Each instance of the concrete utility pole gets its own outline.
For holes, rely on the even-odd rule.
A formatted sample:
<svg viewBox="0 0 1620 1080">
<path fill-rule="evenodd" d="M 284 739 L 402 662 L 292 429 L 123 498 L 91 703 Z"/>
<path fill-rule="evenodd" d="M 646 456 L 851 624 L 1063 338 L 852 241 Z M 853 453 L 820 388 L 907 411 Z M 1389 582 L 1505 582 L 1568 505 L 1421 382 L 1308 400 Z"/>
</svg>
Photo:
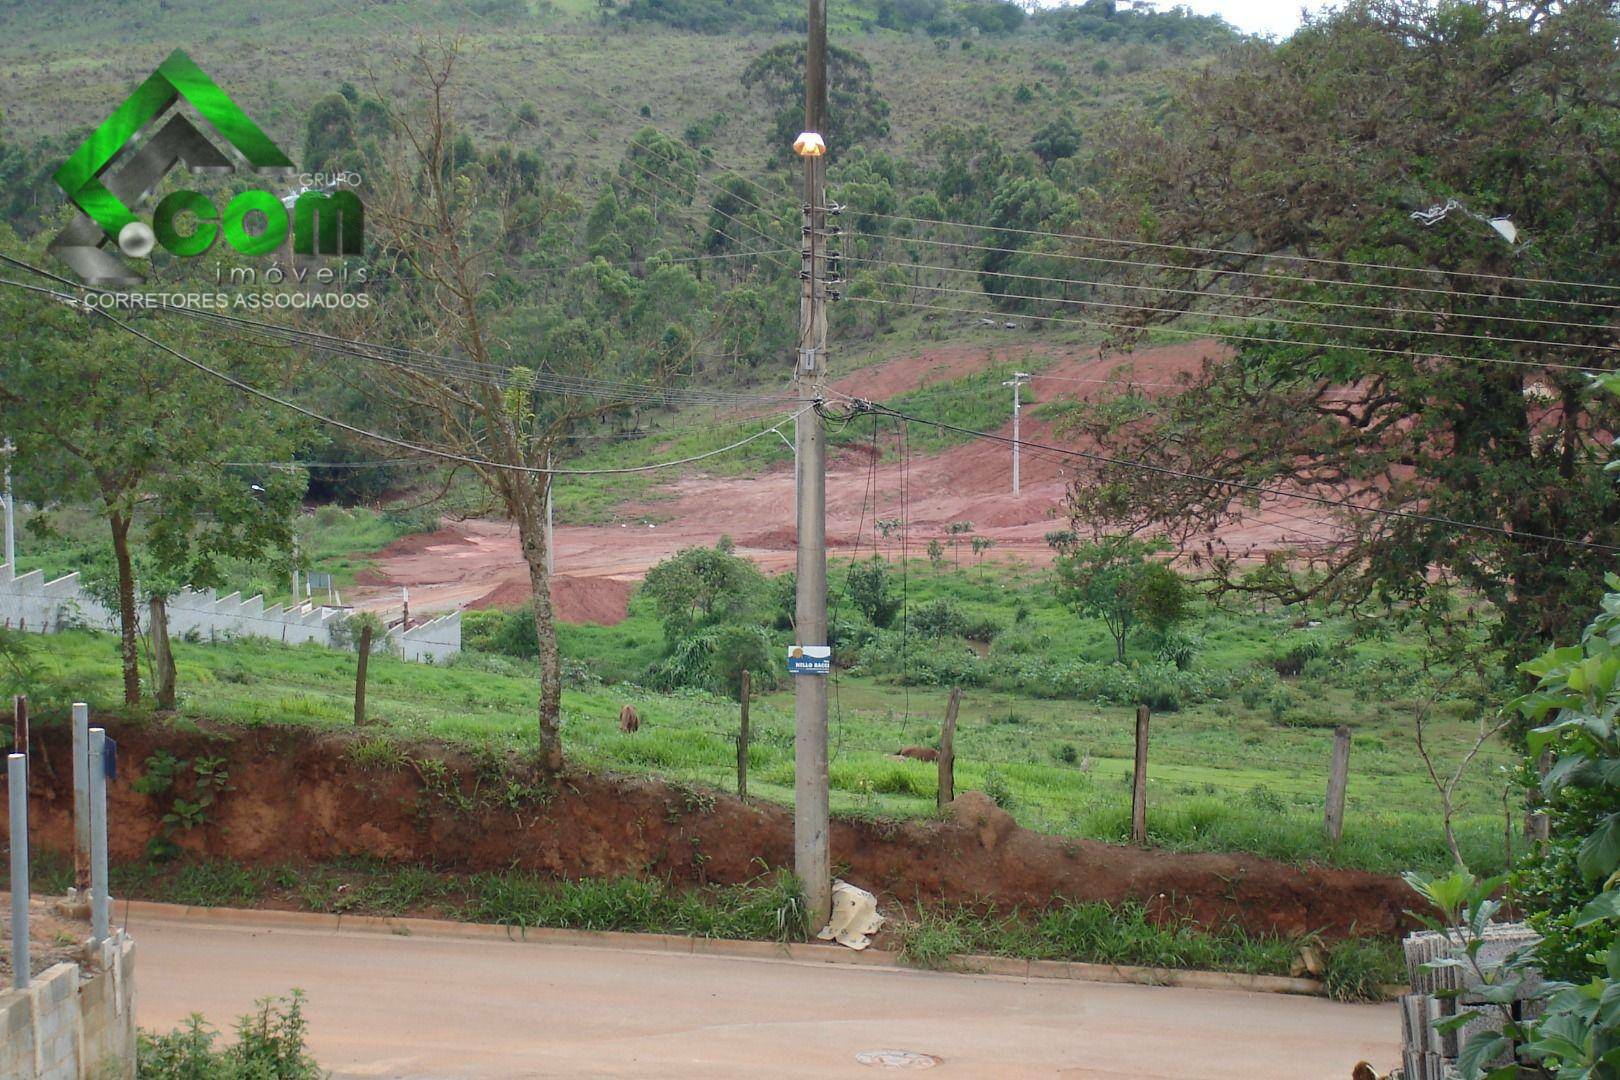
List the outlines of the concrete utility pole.
<svg viewBox="0 0 1620 1080">
<path fill-rule="evenodd" d="M 827 645 L 825 514 L 825 435 L 820 416 L 811 408 L 823 401 L 826 372 L 826 206 L 825 202 L 826 40 L 827 30 L 825 0 L 808 0 L 808 33 L 805 76 L 805 127 L 794 148 L 804 161 L 803 234 L 800 317 L 795 378 L 802 410 L 796 421 L 796 455 L 798 460 L 796 637 L 799 645 Z M 795 680 L 795 871 L 804 889 L 809 930 L 818 930 L 830 918 L 831 894 L 829 838 L 828 697 L 826 674 L 796 674 Z"/>
<path fill-rule="evenodd" d="M 3 501 L 5 514 L 4 563 L 12 568 L 15 577 L 15 543 L 14 500 L 11 488 L 11 461 L 15 448 L 8 438 L 0 449 L 5 458 L 4 475 Z"/>
<path fill-rule="evenodd" d="M 1012 494 L 1016 495 L 1020 494 L 1020 449 L 1021 386 L 1031 379 L 1031 374 L 1023 372 L 1015 372 L 1013 379 L 1003 382 L 1002 386 L 1009 386 L 1013 388 L 1012 436 L 1013 440 L 1012 453 Z"/>
<path fill-rule="evenodd" d="M 545 530 L 546 562 L 547 577 L 550 578 L 554 572 L 555 560 L 554 530 L 553 525 L 553 485 L 554 477 L 550 470 L 553 466 L 553 452 L 548 449 L 546 461 L 546 474 L 544 484 L 546 512 Z"/>
</svg>

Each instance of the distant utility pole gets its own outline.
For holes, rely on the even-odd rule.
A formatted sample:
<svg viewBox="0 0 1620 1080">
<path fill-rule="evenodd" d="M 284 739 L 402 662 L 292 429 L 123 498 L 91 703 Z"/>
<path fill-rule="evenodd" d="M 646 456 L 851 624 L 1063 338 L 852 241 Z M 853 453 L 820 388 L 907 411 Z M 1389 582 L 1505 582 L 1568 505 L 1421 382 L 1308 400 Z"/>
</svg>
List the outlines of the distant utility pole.
<svg viewBox="0 0 1620 1080">
<path fill-rule="evenodd" d="M 546 463 L 546 470 L 544 487 L 546 512 L 545 531 L 546 561 L 546 571 L 548 580 L 554 572 L 555 560 L 554 530 L 553 525 L 553 486 L 554 476 L 551 471 L 553 466 L 553 452 L 548 448 Z"/>
<path fill-rule="evenodd" d="M 3 501 L 5 514 L 4 563 L 12 568 L 12 572 L 15 577 L 15 543 L 14 500 L 11 488 L 11 461 L 14 451 L 13 445 L 8 438 L 0 449 L 5 458 L 4 475 Z"/>
<path fill-rule="evenodd" d="M 796 420 L 797 494 L 797 578 L 796 615 L 797 644 L 804 646 L 827 645 L 825 514 L 825 432 L 815 408 L 824 399 L 826 331 L 827 208 L 825 199 L 826 41 L 827 30 L 825 0 L 808 0 L 808 31 L 805 77 L 805 126 L 793 149 L 804 161 L 801 296 L 795 379 L 802 410 Z M 795 674 L 795 872 L 804 889 L 808 927 L 816 931 L 829 920 L 831 903 L 828 750 L 828 691 L 826 674 Z"/>
<path fill-rule="evenodd" d="M 1023 372 L 1015 372 L 1013 378 L 1001 384 L 1013 387 L 1012 436 L 1013 440 L 1012 451 L 1012 494 L 1016 495 L 1020 494 L 1020 449 L 1021 387 L 1031 379 L 1031 374 Z"/>
</svg>

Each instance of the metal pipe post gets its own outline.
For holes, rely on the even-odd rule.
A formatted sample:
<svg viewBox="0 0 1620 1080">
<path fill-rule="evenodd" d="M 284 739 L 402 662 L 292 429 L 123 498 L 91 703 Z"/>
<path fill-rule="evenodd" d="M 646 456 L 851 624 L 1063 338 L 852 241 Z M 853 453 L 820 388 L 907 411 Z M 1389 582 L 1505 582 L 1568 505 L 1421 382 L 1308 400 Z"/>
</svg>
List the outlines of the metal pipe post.
<svg viewBox="0 0 1620 1080">
<path fill-rule="evenodd" d="M 106 822 L 105 732 L 100 727 L 89 730 L 89 769 L 91 816 L 91 905 L 93 937 L 98 945 L 109 937 L 108 864 Z"/>
<path fill-rule="evenodd" d="M 11 567 L 12 577 L 16 577 L 15 562 L 15 545 L 14 500 L 11 483 L 11 458 L 14 452 L 13 444 L 8 439 L 0 449 L 5 458 L 3 499 L 5 516 L 4 553 L 4 563 Z"/>
<path fill-rule="evenodd" d="M 75 885 L 81 898 L 87 894 L 90 886 L 90 837 L 91 833 L 88 758 L 88 704 L 76 701 L 72 706 L 72 776 L 74 788 L 73 814 L 75 845 Z"/>
<path fill-rule="evenodd" d="M 30 896 L 29 879 L 27 784 L 27 755 L 13 753 L 8 756 L 8 771 L 11 896 L 11 920 L 13 951 L 13 987 L 18 990 L 27 989 L 30 980 L 29 915 Z"/>
</svg>

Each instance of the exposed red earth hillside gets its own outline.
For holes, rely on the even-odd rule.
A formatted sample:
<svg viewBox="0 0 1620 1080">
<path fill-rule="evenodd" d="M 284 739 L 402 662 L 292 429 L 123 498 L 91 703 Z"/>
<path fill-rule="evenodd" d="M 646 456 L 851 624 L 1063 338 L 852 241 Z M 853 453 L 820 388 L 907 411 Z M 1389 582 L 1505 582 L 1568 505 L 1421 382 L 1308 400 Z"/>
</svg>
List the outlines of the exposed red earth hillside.
<svg viewBox="0 0 1620 1080">
<path fill-rule="evenodd" d="M 867 448 L 844 448 L 831 455 L 827 483 L 828 543 L 834 554 L 873 544 L 876 519 L 905 517 L 909 522 L 907 550 L 914 559 L 953 522 L 972 521 L 975 534 L 996 542 L 986 558 L 1044 564 L 1051 556 L 1043 535 L 1063 525 L 1060 508 L 1077 462 L 1029 447 L 1023 452 L 1020 495 L 1010 494 L 1011 451 L 1005 446 L 976 439 L 935 454 L 909 454 L 904 469 L 892 453 L 873 468 Z M 563 621 L 612 623 L 624 618 L 629 594 L 648 568 L 684 547 L 732 536 L 739 551 L 773 574 L 794 567 L 793 461 L 785 446 L 781 461 L 762 474 L 726 477 L 693 472 L 670 481 L 657 504 L 626 504 L 617 524 L 557 527 L 554 602 Z M 837 393 L 881 401 L 905 390 L 963 377 L 992 364 L 1037 358 L 1049 363 L 1027 392 L 1031 401 L 1107 397 L 1129 383 L 1150 396 L 1172 392 L 1220 348 L 1212 342 L 1193 342 L 1116 355 L 1092 348 L 948 346 L 874 365 L 832 383 Z M 499 521 L 467 520 L 426 535 L 405 538 L 384 550 L 356 597 L 361 606 L 394 608 L 399 604 L 399 586 L 410 587 L 413 615 L 467 607 L 516 606 L 531 595 L 514 527 Z M 1308 547 L 1331 539 L 1335 529 L 1305 507 L 1267 504 L 1220 534 L 1230 549 L 1259 555 L 1283 547 Z M 1060 438 L 1050 423 L 1026 412 L 1022 439 L 1090 451 L 1105 449 Z M 891 559 L 902 554 L 898 537 L 878 544 Z M 1009 395 L 1009 419 L 997 433 L 1011 436 Z"/>
<path fill-rule="evenodd" d="M 291 728 L 185 730 L 113 721 L 123 766 L 109 793 L 110 850 L 114 860 L 138 860 L 166 808 L 161 799 L 131 789 L 148 756 L 161 747 L 183 759 L 222 755 L 233 785 L 210 810 L 207 825 L 178 835 L 190 853 L 269 866 L 362 857 L 468 872 L 520 868 L 568 878 L 654 874 L 685 883 L 739 883 L 792 862 L 792 810 L 645 778 L 581 772 L 545 779 L 513 759 L 497 783 L 489 765 L 442 746 L 419 746 L 412 759 L 443 759 L 444 772 L 408 762 L 393 769 L 357 764 L 351 735 Z M 1048 836 L 1020 828 L 984 796 L 968 793 L 948 820 L 834 821 L 831 858 L 848 880 L 874 891 L 886 902 L 993 903 L 1037 911 L 1058 900 L 1141 901 L 1157 914 L 1189 916 L 1207 927 L 1239 925 L 1254 933 L 1390 934 L 1406 927 L 1411 892 L 1395 879 L 1359 871 L 1293 866 L 1245 855 L 1181 854 Z M 72 851 L 70 756 L 66 726 L 41 727 L 44 758 L 29 808 L 35 849 L 67 854 Z"/>
</svg>

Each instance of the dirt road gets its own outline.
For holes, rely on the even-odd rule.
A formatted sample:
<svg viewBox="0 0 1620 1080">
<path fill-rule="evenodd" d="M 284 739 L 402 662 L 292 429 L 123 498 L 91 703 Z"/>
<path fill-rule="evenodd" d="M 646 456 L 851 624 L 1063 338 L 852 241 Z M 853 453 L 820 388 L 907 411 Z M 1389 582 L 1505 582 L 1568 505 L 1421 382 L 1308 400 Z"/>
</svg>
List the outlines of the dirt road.
<svg viewBox="0 0 1620 1080">
<path fill-rule="evenodd" d="M 980 1078 L 1049 1076 L 1259 1080 L 1342 1080 L 1363 1057 L 1386 1069 L 1395 1063 L 1400 1022 L 1393 1006 L 1353 1006 L 1290 996 L 937 974 L 884 968 L 674 955 L 487 940 L 179 923 L 140 916 L 129 924 L 138 942 L 138 1023 L 165 1031 L 196 1010 L 224 1028 L 260 996 L 305 989 L 313 1053 L 338 1077 L 438 1078 L 872 1076 L 889 1069 L 856 1061 L 861 1052 L 900 1049 L 940 1058 L 930 1075 Z"/>
<path fill-rule="evenodd" d="M 1075 472 L 1075 461 L 1029 447 L 1022 460 L 1020 496 L 1010 494 L 1010 449 L 977 440 L 936 453 L 907 455 L 904 470 L 893 453 L 873 469 L 870 452 L 844 448 L 831 455 L 827 480 L 828 544 L 834 559 L 873 545 L 877 519 L 906 519 L 909 557 L 921 559 L 930 539 L 944 538 L 951 522 L 970 521 L 976 535 L 995 542 L 986 558 L 1045 564 L 1052 554 L 1043 537 L 1063 524 L 1060 508 Z M 620 520 L 607 525 L 558 527 L 554 600 L 562 621 L 614 623 L 623 619 L 628 596 L 648 568 L 685 546 L 713 544 L 722 535 L 732 536 L 738 551 L 772 574 L 793 568 L 796 549 L 792 520 L 794 479 L 791 455 L 784 452 L 781 462 L 763 473 L 743 477 L 692 473 L 666 483 L 658 503 L 624 504 Z M 1128 382 L 1149 397 L 1170 392 L 1216 348 L 1208 342 L 1191 343 L 1099 356 L 1094 349 L 1055 350 L 1037 345 L 988 355 L 983 348 L 945 347 L 865 368 L 833 384 L 840 393 L 880 400 L 906 389 L 961 377 L 1001 360 L 1058 356 L 1034 382 L 1028 401 L 1111 398 Z M 410 588 L 413 612 L 430 614 L 462 607 L 519 606 L 531 595 L 514 527 L 505 522 L 469 520 L 392 545 L 377 558 L 377 576 L 351 596 L 359 606 L 398 612 L 401 585 Z M 1188 549 L 1201 551 L 1210 539 L 1241 559 L 1256 558 L 1275 548 L 1318 547 L 1336 536 L 1337 526 L 1286 500 L 1269 500 L 1214 536 L 1189 538 Z M 1093 451 L 1106 448 L 1064 440 L 1046 419 L 1026 416 L 1021 433 L 1025 440 Z M 903 554 L 897 536 L 879 543 L 890 559 Z M 999 433 L 1011 435 L 1010 420 Z"/>
</svg>

